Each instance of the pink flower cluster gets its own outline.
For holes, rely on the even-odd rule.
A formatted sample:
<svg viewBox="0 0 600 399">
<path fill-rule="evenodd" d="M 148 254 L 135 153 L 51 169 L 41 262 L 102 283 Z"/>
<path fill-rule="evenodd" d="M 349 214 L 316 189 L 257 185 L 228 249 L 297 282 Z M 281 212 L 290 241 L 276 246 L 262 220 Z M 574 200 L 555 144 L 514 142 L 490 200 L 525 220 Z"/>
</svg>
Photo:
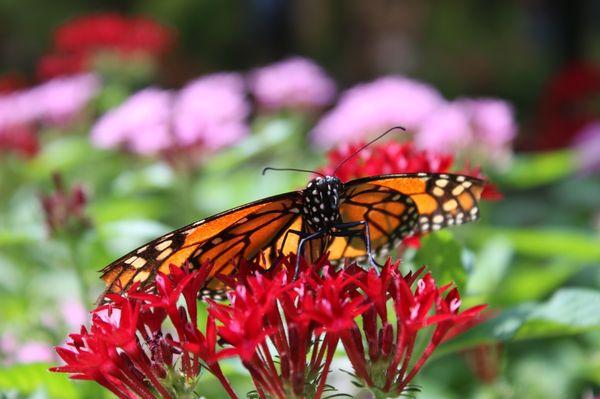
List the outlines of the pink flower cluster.
<svg viewBox="0 0 600 399">
<path fill-rule="evenodd" d="M 172 149 L 198 145 L 211 150 L 215 150 L 232 144 L 248 133 L 248 128 L 245 122 L 250 110 L 249 105 L 245 99 L 244 82 L 242 77 L 235 73 L 219 73 L 200 78 L 191 82 L 178 92 L 153 88 L 147 88 L 133 95 L 122 104 L 105 114 L 92 128 L 91 137 L 92 141 L 97 147 L 106 148 L 122 147 L 130 151 L 141 154 L 153 154 Z"/>
<path fill-rule="evenodd" d="M 422 82 L 402 77 L 390 76 L 380 78 L 370 83 L 360 84 L 344 92 L 334 109 L 323 117 L 312 131 L 312 136 L 315 143 L 321 146 L 330 147 L 337 143 L 360 140 L 372 134 L 379 133 L 393 126 L 401 125 L 409 130 L 414 130 L 418 128 L 426 117 L 443 104 L 444 100 L 435 88 Z"/>
<path fill-rule="evenodd" d="M 16 126 L 31 125 L 40 123 L 61 126 L 73 121 L 90 100 L 98 93 L 100 86 L 99 79 L 93 74 L 81 74 L 72 76 L 53 79 L 33 88 L 17 91 L 4 95 L 0 95 L 0 133 Z"/>
<path fill-rule="evenodd" d="M 476 148 L 488 155 L 507 148 L 517 132 L 512 106 L 503 100 L 491 98 L 461 99 L 449 102 L 444 99 L 438 91 L 428 84 L 415 80 L 397 76 L 388 76 L 350 89 L 343 94 L 337 106 L 329 113 L 325 115 L 312 131 L 313 141 L 320 146 L 330 147 L 341 142 L 357 141 L 396 125 L 403 126 L 413 133 L 415 142 L 419 148 L 429 150 L 448 153 Z"/>
<path fill-rule="evenodd" d="M 336 87 L 334 82 L 319 65 L 305 58 L 293 57 L 255 70 L 249 76 L 250 90 L 260 105 L 268 109 L 294 108 L 299 109 L 308 109 L 322 107 L 331 104 L 336 92 Z"/>
</svg>

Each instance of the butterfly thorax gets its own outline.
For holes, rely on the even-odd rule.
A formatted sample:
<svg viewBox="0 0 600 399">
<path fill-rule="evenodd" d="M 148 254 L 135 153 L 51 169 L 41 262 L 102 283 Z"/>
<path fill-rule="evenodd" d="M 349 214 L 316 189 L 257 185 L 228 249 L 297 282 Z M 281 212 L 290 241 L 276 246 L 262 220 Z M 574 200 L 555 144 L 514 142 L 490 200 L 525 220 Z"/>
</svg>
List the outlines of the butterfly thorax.
<svg viewBox="0 0 600 399">
<path fill-rule="evenodd" d="M 310 181 L 302 193 L 302 198 L 303 204 L 302 213 L 303 219 L 311 229 L 317 231 L 324 230 L 328 230 L 335 225 L 340 223 L 341 219 L 339 211 L 340 193 L 343 188 L 343 184 L 337 177 L 329 176 L 324 177 L 319 177 Z"/>
</svg>

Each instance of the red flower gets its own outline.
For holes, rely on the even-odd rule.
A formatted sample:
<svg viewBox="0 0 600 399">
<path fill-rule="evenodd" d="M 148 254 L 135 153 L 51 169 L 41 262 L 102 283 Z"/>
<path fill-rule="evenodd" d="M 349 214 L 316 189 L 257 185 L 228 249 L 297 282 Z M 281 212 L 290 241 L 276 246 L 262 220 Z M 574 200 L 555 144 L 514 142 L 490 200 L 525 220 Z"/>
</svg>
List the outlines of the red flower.
<svg viewBox="0 0 600 399">
<path fill-rule="evenodd" d="M 20 125 L 18 126 L 12 126 L 4 130 L 0 131 L 0 152 L 6 152 L 18 154 L 25 158 L 33 158 L 39 151 L 39 141 L 34 129 L 27 125 Z"/>
<path fill-rule="evenodd" d="M 369 176 L 396 173 L 414 173 L 421 172 L 444 173 L 449 171 L 453 163 L 453 157 L 449 155 L 444 155 L 422 150 L 417 150 L 411 142 L 400 143 L 391 141 L 371 145 L 343 164 L 334 174 L 343 181 Z M 352 145 L 344 145 L 328 152 L 328 165 L 320 171 L 324 174 L 332 174 L 336 166 L 365 144 L 360 142 Z"/>
<path fill-rule="evenodd" d="M 397 396 L 410 389 L 408 384 L 450 330 L 466 324 L 475 318 L 483 307 L 476 307 L 459 313 L 460 298 L 456 289 L 438 286 L 428 273 L 421 277 L 422 270 L 402 276 L 396 265 L 388 261 L 381 273 L 366 271 L 354 265 L 337 271 L 323 258 L 314 264 L 303 264 L 298 280 L 291 279 L 295 263 L 294 255 L 290 255 L 266 272 L 259 273 L 259 263 L 241 263 L 240 273 L 223 279 L 230 288 L 229 303 L 209 302 L 206 330 L 200 331 L 196 317 L 196 301 L 213 274 L 212 266 L 207 264 L 196 270 L 171 266 L 169 275 L 158 273 L 155 293 L 134 283 L 128 296 L 108 295 L 109 303 L 94 310 L 91 328 L 72 335 L 66 348 L 56 348 L 66 365 L 51 370 L 70 373 L 75 378 L 95 380 L 122 398 L 176 398 L 192 392 L 202 366 L 216 376 L 232 398 L 237 397 L 219 366 L 220 359 L 237 356 L 248 369 L 260 398 L 321 398 L 329 388 L 326 384 L 336 347 L 342 343 L 353 366 L 355 376 L 371 390 Z M 433 325 L 433 333 L 424 351 L 415 354 L 415 344 L 424 329 Z M 175 328 L 174 337 L 165 331 L 169 324 Z"/>
<path fill-rule="evenodd" d="M 114 52 L 124 57 L 129 57 L 133 55 L 142 54 L 154 59 L 163 55 L 171 48 L 174 41 L 174 35 L 172 31 L 153 20 L 142 17 L 128 17 L 113 13 L 86 15 L 72 20 L 59 27 L 56 31 L 54 37 L 54 48 L 53 52 L 43 57 L 38 66 L 38 74 L 45 79 L 60 75 L 78 72 L 88 69 L 91 65 L 92 57 L 100 52 Z"/>
<path fill-rule="evenodd" d="M 87 202 L 87 196 L 84 189 L 81 185 L 76 185 L 67 191 L 59 174 L 53 174 L 54 192 L 40 195 L 40 199 L 46 218 L 46 223 L 50 232 L 54 234 L 64 231 L 69 231 L 75 233 L 79 232 L 83 228 L 87 227 L 90 223 L 85 214 L 85 209 Z"/>
<path fill-rule="evenodd" d="M 542 93 L 535 127 L 536 135 L 532 143 L 532 147 L 537 150 L 550 150 L 568 146 L 583 127 L 598 118 L 597 100 L 600 95 L 600 68 L 596 65 L 578 61 L 567 65 L 555 76 L 548 82 Z"/>
</svg>

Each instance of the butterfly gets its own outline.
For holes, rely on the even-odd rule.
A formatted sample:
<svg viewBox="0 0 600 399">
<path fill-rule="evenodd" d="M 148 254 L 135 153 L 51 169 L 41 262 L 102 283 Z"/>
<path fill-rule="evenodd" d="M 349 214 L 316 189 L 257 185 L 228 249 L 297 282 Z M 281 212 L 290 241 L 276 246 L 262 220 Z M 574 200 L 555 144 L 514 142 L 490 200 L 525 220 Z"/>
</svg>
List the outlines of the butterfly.
<svg viewBox="0 0 600 399">
<path fill-rule="evenodd" d="M 305 189 L 270 197 L 235 208 L 183 227 L 145 244 L 107 266 L 101 272 L 107 287 L 106 293 L 126 292 L 134 283 L 150 284 L 158 272 L 169 274 L 169 264 L 181 266 L 187 262 L 197 269 L 210 260 L 213 264 L 210 276 L 234 274 L 238 259 L 259 260 L 263 268 L 268 269 L 279 256 L 291 253 L 301 254 L 310 262 L 326 253 L 331 261 L 346 259 L 366 259 L 375 264 L 375 257 L 399 245 L 407 236 L 439 230 L 444 227 L 472 221 L 478 218 L 478 203 L 485 183 L 480 179 L 464 175 L 417 173 L 382 175 L 357 179 L 343 183 L 337 177 L 321 175 L 309 181 Z M 206 293 L 218 291 L 221 286 L 218 279 L 213 279 L 205 289 Z"/>
</svg>

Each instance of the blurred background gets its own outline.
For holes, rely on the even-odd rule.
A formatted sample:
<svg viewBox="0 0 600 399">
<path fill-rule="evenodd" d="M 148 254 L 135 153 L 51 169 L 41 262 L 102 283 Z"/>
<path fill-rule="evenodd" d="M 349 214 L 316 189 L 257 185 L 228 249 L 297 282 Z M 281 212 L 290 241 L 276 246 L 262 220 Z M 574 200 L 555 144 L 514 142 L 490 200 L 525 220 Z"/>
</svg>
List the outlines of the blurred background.
<svg viewBox="0 0 600 399">
<path fill-rule="evenodd" d="M 87 313 L 103 286 L 96 271 L 138 245 L 172 229 L 245 202 L 302 187 L 308 176 L 289 173 L 259 174 L 264 166 L 323 168 L 357 144 L 397 124 L 409 128 L 361 156 L 356 170 L 347 170 L 347 178 L 384 172 L 459 171 L 486 176 L 490 181 L 479 223 L 424 236 L 401 254 L 408 267 L 426 263 L 439 281 L 454 280 L 465 298 L 465 304 L 489 303 L 488 319 L 467 334 L 445 344 L 416 380 L 423 389 L 418 398 L 593 398 L 600 393 L 600 26 L 600 3 L 590 0 L 453 1 L 227 0 L 66 1 L 0 0 L 0 398 L 109 398 L 95 384 L 75 383 L 46 369 L 60 362 L 52 348 L 87 321 Z M 239 365 L 230 365 L 237 392 L 247 393 L 250 381 Z M 205 397 L 218 399 L 221 394 L 207 380 Z M 339 391 L 350 392 L 352 386 L 340 381 Z"/>
</svg>

